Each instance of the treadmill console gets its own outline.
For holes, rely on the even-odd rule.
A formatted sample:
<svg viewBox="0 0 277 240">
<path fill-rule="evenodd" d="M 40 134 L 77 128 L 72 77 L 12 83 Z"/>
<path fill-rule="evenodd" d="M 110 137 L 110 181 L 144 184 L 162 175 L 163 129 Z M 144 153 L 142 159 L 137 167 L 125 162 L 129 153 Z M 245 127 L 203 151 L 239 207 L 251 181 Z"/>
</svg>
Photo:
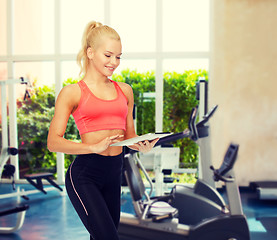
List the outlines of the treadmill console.
<svg viewBox="0 0 277 240">
<path fill-rule="evenodd" d="M 225 177 L 225 174 L 232 170 L 234 165 L 237 158 L 238 151 L 239 147 L 239 145 L 231 143 L 229 146 L 224 158 L 224 160 L 219 169 L 217 169 L 215 170 L 212 166 L 211 169 L 213 170 L 214 174 L 214 180 L 216 181 L 220 180 L 225 181 L 230 181 L 233 179 L 231 178 Z"/>
</svg>

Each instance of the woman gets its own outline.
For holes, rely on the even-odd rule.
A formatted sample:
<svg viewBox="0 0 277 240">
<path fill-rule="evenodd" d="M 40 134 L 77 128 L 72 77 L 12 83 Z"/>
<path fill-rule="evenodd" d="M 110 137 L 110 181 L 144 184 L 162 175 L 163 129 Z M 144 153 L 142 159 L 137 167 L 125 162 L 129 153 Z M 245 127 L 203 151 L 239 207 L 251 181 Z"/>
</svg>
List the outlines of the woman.
<svg viewBox="0 0 277 240">
<path fill-rule="evenodd" d="M 76 60 L 81 68 L 80 74 L 84 74 L 83 79 L 76 84 L 68 85 L 62 89 L 57 99 L 55 107 L 55 113 L 50 126 L 48 137 L 48 149 L 53 152 L 60 152 L 77 155 L 77 156 L 68 169 L 65 182 L 67 191 L 70 199 L 81 220 L 90 234 L 90 239 L 101 240 L 108 240 L 119 239 L 117 233 L 120 216 L 120 207 L 121 173 L 123 156 L 122 147 L 110 145 L 119 141 L 137 136 L 135 132 L 132 115 L 134 102 L 132 89 L 128 84 L 115 82 L 108 79 L 119 65 L 122 52 L 121 40 L 117 32 L 108 26 L 93 21 L 88 24 L 84 32 L 81 49 Z M 68 120 L 72 113 L 81 137 L 81 143 L 73 142 L 63 138 Z M 158 140 L 135 143 L 131 148 L 143 152 L 150 151 Z"/>
</svg>

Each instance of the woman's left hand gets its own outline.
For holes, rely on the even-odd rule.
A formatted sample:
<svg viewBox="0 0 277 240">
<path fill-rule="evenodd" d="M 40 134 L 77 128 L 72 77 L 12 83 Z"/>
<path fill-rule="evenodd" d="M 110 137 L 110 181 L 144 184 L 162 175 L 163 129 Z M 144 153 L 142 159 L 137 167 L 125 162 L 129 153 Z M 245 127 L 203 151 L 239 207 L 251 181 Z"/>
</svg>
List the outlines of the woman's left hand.
<svg viewBox="0 0 277 240">
<path fill-rule="evenodd" d="M 149 142 L 148 140 L 139 142 L 133 145 L 129 146 L 128 147 L 132 149 L 140 152 L 145 153 L 149 152 L 155 145 L 158 142 L 159 138 L 157 138 Z"/>
</svg>

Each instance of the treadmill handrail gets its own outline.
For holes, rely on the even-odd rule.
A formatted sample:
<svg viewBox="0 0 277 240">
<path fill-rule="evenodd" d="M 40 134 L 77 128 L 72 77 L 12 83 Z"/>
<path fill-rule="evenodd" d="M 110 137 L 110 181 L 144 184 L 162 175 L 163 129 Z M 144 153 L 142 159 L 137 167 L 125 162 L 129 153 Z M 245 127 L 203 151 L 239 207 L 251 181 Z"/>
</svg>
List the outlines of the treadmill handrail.
<svg viewBox="0 0 277 240">
<path fill-rule="evenodd" d="M 24 206 L 19 206 L 11 209 L 5 210 L 0 212 L 0 217 L 12 214 L 17 213 L 24 211 L 25 211 L 30 207 L 27 205 L 22 205 Z"/>
<path fill-rule="evenodd" d="M 210 118 L 211 118 L 217 109 L 218 107 L 218 105 L 215 105 L 204 117 L 203 115 L 203 120 L 197 123 L 197 127 L 205 126 L 203 125 L 208 122 Z"/>
</svg>

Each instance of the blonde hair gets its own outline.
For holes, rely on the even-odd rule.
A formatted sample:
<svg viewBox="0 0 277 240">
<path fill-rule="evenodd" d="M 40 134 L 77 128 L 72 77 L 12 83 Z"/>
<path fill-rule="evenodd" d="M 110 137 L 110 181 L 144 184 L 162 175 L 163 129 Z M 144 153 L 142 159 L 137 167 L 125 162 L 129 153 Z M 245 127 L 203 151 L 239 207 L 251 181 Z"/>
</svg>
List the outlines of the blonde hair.
<svg viewBox="0 0 277 240">
<path fill-rule="evenodd" d="M 99 38 L 102 36 L 106 36 L 111 37 L 111 38 L 116 40 L 120 40 L 120 37 L 118 33 L 112 28 L 99 22 L 94 21 L 90 21 L 87 25 L 84 31 L 81 44 L 81 49 L 78 54 L 77 57 L 77 64 L 81 67 L 79 75 L 83 74 L 82 73 L 86 74 L 88 66 L 89 60 L 87 56 L 87 50 L 90 46 L 94 51 L 97 47 L 98 42 L 99 44 Z"/>
</svg>

